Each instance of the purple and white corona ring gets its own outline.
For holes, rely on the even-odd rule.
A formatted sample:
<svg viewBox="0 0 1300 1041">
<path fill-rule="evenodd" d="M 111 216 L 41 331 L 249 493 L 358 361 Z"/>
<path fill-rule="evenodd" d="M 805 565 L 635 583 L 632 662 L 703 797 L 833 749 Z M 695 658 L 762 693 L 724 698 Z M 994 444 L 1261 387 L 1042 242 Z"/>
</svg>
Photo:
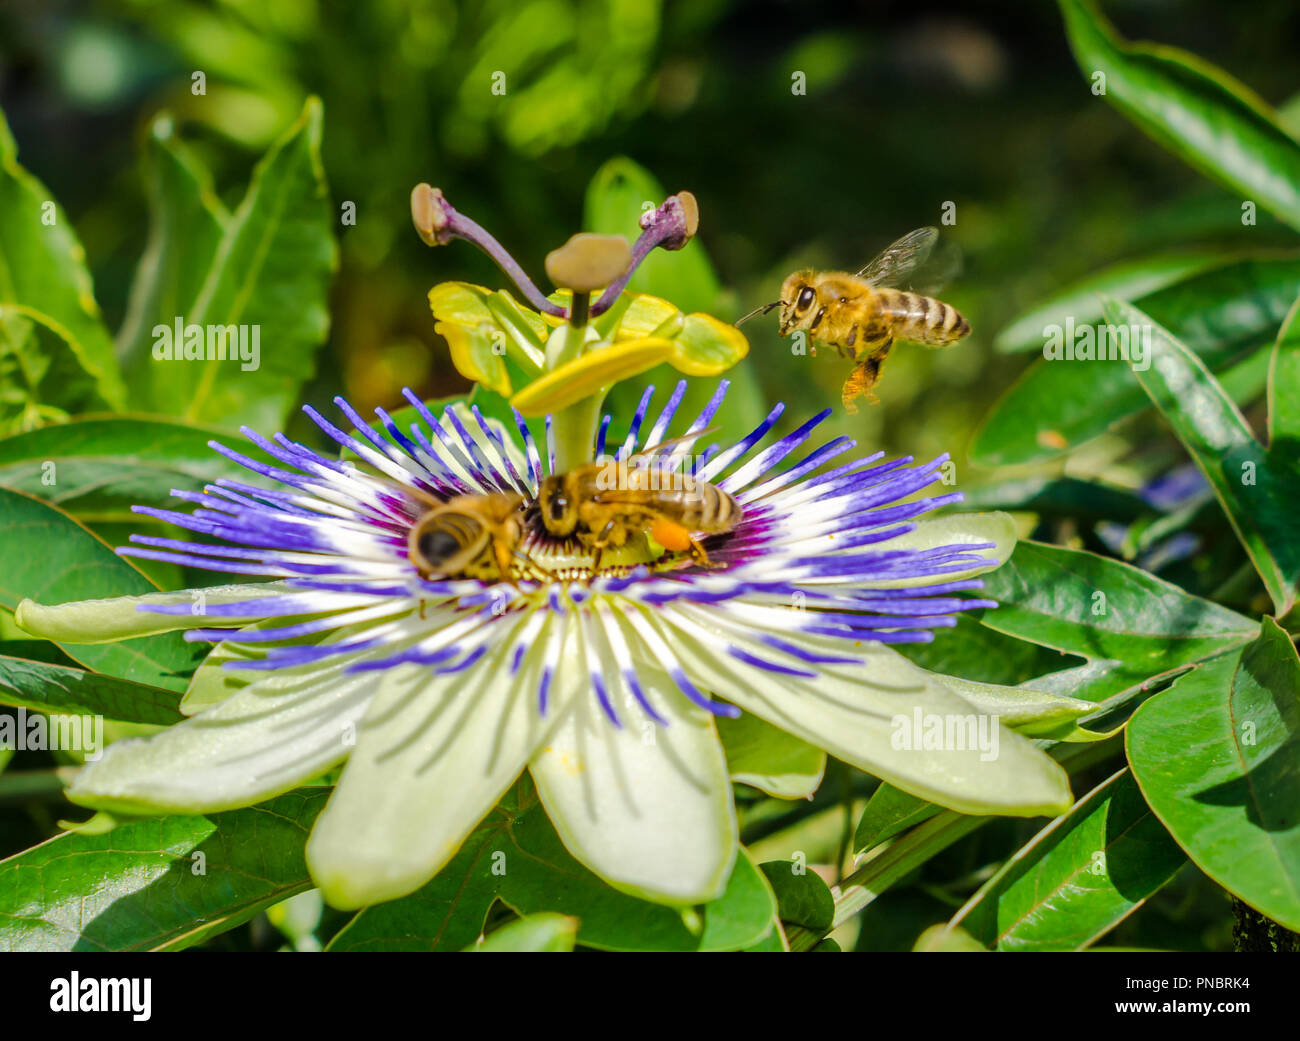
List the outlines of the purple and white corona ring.
<svg viewBox="0 0 1300 1041">
<path fill-rule="evenodd" d="M 856 455 L 851 439 L 814 440 L 824 413 L 777 438 L 781 406 L 738 443 L 694 448 L 724 400 L 725 382 L 698 416 L 678 416 L 685 383 L 655 408 L 648 390 L 633 416 L 605 418 L 590 456 L 621 459 L 672 438 L 671 459 L 731 494 L 744 512 L 734 530 L 705 539 L 709 568 L 645 542 L 605 553 L 597 573 L 589 553 L 530 522 L 520 548 L 535 570 L 507 581 L 424 579 L 408 555 L 408 534 L 431 503 L 466 493 L 512 492 L 530 502 L 554 465 L 554 449 L 535 442 L 522 418 L 511 428 L 460 405 L 436 415 L 408 393 L 417 418 L 404 429 L 380 409 L 374 429 L 342 399 L 335 399 L 352 433 L 309 408 L 308 415 L 344 450 L 340 457 L 245 430 L 271 464 L 214 443 L 214 448 L 252 471 L 247 482 L 221 479 L 201 493 L 176 493 L 194 505 L 192 512 L 140 507 L 138 511 L 197 533 L 194 539 L 135 536 L 124 554 L 249 576 L 248 584 L 50 607 L 23 602 L 18 619 L 27 630 L 80 643 L 187 629 L 187 639 L 220 643 L 196 674 L 182 706 L 193 718 L 150 737 L 115 743 L 79 774 L 67 794 L 78 803 L 122 812 L 210 812 L 251 805 L 343 767 L 338 783 L 307 844 L 308 866 L 330 903 L 351 908 L 408 894 L 434 876 L 525 769 L 569 851 L 617 888 L 660 902 L 691 905 L 720 895 L 738 852 L 733 780 L 785 797 L 810 796 L 828 753 L 915 795 L 967 813 L 1054 814 L 1071 803 L 1066 774 L 1024 735 L 1093 708 L 1073 699 L 943 677 L 912 665 L 889 645 L 930 639 L 962 610 L 991 605 L 966 595 L 1008 555 L 1015 539 L 1011 518 L 996 514 L 926 515 L 959 499 L 958 494 L 917 495 L 939 480 L 943 457 L 924 464 Z M 919 726 L 953 718 L 991 725 L 993 744 L 924 746 Z M 619 443 L 605 443 L 610 427 L 630 432 Z"/>
</svg>

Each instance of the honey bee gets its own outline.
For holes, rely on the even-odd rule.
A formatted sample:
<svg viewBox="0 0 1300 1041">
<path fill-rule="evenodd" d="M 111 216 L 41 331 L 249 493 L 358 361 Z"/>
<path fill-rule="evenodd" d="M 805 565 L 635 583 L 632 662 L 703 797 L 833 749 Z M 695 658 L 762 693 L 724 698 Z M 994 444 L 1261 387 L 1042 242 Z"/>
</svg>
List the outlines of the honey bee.
<svg viewBox="0 0 1300 1041">
<path fill-rule="evenodd" d="M 561 538 L 574 537 L 594 554 L 593 569 L 598 569 L 601 555 L 607 547 L 621 547 L 640 532 L 648 532 L 657 543 L 670 551 L 687 552 L 699 566 L 713 566 L 695 534 L 716 535 L 733 530 L 742 518 L 742 508 L 726 490 L 692 475 L 648 466 L 650 455 L 686 438 L 678 438 L 621 461 L 613 460 L 589 463 L 564 473 L 545 477 L 538 492 L 538 505 L 542 525 L 550 535 Z M 704 432 L 689 435 L 692 440 Z"/>
<path fill-rule="evenodd" d="M 408 556 L 423 578 L 472 578 L 513 581 L 512 564 L 521 554 L 518 548 L 524 533 L 525 499 L 517 493 L 499 493 L 458 495 L 444 502 L 436 502 L 412 527 L 408 536 Z"/>
<path fill-rule="evenodd" d="M 857 273 L 802 271 L 790 275 L 783 283 L 780 299 L 744 316 L 736 324 L 780 306 L 780 336 L 803 329 L 811 339 L 837 348 L 842 356 L 852 357 L 857 363 L 842 387 L 842 401 L 847 412 L 856 413 L 855 398 L 865 395 L 870 405 L 879 401 L 873 389 L 880 377 L 880 370 L 896 339 L 916 342 L 933 347 L 949 346 L 969 334 L 970 324 L 955 308 L 930 296 L 899 288 L 906 278 L 929 260 L 939 233 L 936 228 L 924 226 L 897 240 Z"/>
</svg>

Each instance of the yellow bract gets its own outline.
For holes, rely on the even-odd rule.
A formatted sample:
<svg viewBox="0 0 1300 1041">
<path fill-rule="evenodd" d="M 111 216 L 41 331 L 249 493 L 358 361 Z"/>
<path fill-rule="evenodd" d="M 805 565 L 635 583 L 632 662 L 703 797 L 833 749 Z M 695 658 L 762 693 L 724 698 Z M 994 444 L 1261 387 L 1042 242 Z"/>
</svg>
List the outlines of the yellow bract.
<svg viewBox="0 0 1300 1041">
<path fill-rule="evenodd" d="M 504 356 L 493 351 L 501 332 L 493 325 L 486 323 L 470 328 L 440 321 L 435 323 L 434 330 L 447 340 L 453 364 L 461 375 L 503 396 L 509 396 L 512 389 L 510 379 L 504 363 Z"/>
<path fill-rule="evenodd" d="M 672 341 L 654 336 L 595 348 L 583 355 L 552 370 L 531 383 L 511 399 L 511 405 L 526 417 L 540 416 L 566 408 L 616 382 L 630 378 L 672 359 L 676 348 Z"/>
<path fill-rule="evenodd" d="M 540 315 L 518 305 L 508 293 L 464 282 L 446 282 L 436 286 L 427 294 L 435 320 L 435 331 L 447 339 L 454 364 L 461 375 L 507 397 L 512 389 L 504 358 L 509 356 L 531 375 L 541 371 L 548 328 Z"/>
<path fill-rule="evenodd" d="M 505 359 L 510 356 L 533 380 L 516 394 L 512 402 L 524 415 L 535 416 L 563 409 L 621 380 L 628 379 L 665 362 L 689 376 L 717 376 L 746 356 L 749 341 L 734 327 L 703 313 L 684 314 L 667 300 L 643 294 L 626 294 L 604 317 L 592 323 L 606 343 L 592 345 L 585 354 L 544 373 L 546 338 L 564 320 L 518 306 L 509 294 L 464 282 L 447 282 L 434 287 L 428 295 L 436 321 L 435 330 L 447 339 L 454 365 L 462 375 L 503 396 L 510 396 L 513 390 Z M 569 293 L 560 290 L 550 298 L 560 306 L 568 306 Z"/>
</svg>

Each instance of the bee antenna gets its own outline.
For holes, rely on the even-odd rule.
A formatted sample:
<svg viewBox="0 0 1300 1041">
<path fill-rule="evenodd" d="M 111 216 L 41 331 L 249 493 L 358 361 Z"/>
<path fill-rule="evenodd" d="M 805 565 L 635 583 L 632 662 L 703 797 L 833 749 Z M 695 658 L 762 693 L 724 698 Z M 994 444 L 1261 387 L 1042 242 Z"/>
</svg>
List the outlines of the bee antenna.
<svg viewBox="0 0 1300 1041">
<path fill-rule="evenodd" d="M 784 301 L 778 300 L 755 309 L 735 322 L 734 325 L 738 326 L 752 318 L 761 314 L 765 315 L 774 308 L 784 303 Z"/>
</svg>

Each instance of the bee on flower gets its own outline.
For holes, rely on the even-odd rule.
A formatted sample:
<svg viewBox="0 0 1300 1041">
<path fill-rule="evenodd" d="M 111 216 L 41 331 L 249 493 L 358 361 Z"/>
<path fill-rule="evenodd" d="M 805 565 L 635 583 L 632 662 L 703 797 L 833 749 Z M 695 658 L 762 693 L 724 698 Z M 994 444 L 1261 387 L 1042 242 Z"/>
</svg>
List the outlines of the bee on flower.
<svg viewBox="0 0 1300 1041">
<path fill-rule="evenodd" d="M 137 511 L 204 536 L 203 540 L 135 535 L 123 554 L 248 576 L 248 584 L 211 588 L 197 617 L 188 591 L 54 606 L 22 603 L 18 623 L 39 636 L 105 640 L 174 629 L 222 648 L 191 686 L 192 718 L 152 737 L 116 743 L 78 775 L 67 795 L 81 804 L 130 812 L 211 812 L 254 804 L 342 767 L 336 787 L 307 844 L 308 868 L 329 902 L 346 909 L 406 895 L 431 879 L 526 770 L 568 851 L 616 888 L 665 904 L 699 904 L 722 893 L 739 849 L 726 730 L 743 712 L 776 741 L 807 743 L 917 796 L 967 813 L 1056 814 L 1072 801 L 1065 772 L 1021 733 L 1092 710 L 1087 702 L 947 678 L 910 664 L 891 645 L 929 640 L 963 611 L 992 605 L 972 594 L 1012 550 L 1014 527 L 1005 514 L 929 516 L 961 496 L 928 493 L 946 456 L 923 463 L 859 454 L 851 438 L 816 439 L 826 411 L 779 435 L 780 404 L 739 441 L 709 440 L 729 385 L 723 379 L 698 414 L 684 414 L 685 379 L 661 397 L 648 387 L 630 416 L 604 411 L 607 388 L 668 361 L 686 376 L 717 376 L 749 350 L 735 327 L 625 288 L 652 249 L 682 249 L 699 226 L 695 198 L 681 192 L 644 215 L 639 239 L 577 235 L 547 259 L 558 292 L 546 297 L 490 235 L 424 184 L 411 200 L 417 231 L 430 246 L 467 238 L 495 258 L 522 295 L 445 282 L 429 294 L 436 322 L 460 371 L 512 404 L 496 418 L 472 403 L 434 411 L 408 390 L 416 421 L 402 425 L 380 408 L 373 425 L 339 397 L 340 424 L 310 406 L 304 411 L 341 453 L 329 455 L 283 436 L 242 431 L 271 463 L 214 442 L 213 448 L 255 475 L 180 494 L 192 511 L 140 506 Z M 920 753 L 896 747 L 893 720 L 916 713 L 982 717 L 998 729 L 996 758 L 973 746 Z M 597 461 L 673 472 L 696 499 L 593 489 L 571 477 Z M 526 385 L 516 388 L 496 346 L 501 343 Z M 229 678 L 214 696 L 213 671 Z"/>
</svg>

